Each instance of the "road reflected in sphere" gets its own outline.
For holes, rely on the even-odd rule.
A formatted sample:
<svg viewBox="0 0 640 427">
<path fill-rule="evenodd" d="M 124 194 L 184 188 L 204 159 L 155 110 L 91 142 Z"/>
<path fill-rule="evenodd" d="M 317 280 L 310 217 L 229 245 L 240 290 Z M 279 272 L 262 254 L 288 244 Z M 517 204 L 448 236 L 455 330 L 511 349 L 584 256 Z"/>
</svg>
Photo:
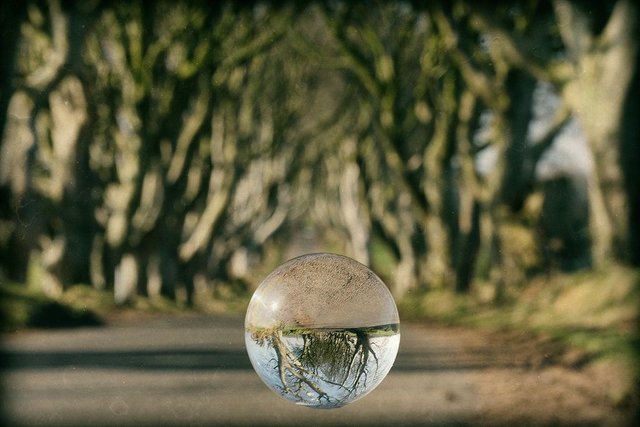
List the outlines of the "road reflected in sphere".
<svg viewBox="0 0 640 427">
<path fill-rule="evenodd" d="M 277 394 L 300 405 L 319 408 L 333 408 L 343 406 L 364 396 L 381 383 L 391 368 L 397 354 L 400 340 L 398 312 L 387 286 L 367 267 L 349 258 L 331 254 L 310 254 L 292 260 L 280 266 L 263 281 L 254 294 L 248 308 L 245 323 L 245 341 L 250 360 L 261 379 Z"/>
</svg>

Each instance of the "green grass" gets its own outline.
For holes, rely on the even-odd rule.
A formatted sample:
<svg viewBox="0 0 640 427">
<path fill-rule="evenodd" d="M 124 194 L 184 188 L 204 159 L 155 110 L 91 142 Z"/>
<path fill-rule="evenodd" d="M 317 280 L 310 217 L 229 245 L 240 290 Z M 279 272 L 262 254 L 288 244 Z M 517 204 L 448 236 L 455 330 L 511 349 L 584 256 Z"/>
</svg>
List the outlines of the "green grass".
<svg viewBox="0 0 640 427">
<path fill-rule="evenodd" d="M 446 324 L 465 326 L 493 331 L 518 331 L 553 342 L 567 351 L 577 351 L 580 357 L 579 369 L 603 369 L 618 379 L 607 390 L 612 406 L 628 407 L 640 377 L 640 270 L 617 265 L 609 265 L 596 270 L 572 274 L 556 274 L 552 276 L 535 278 L 519 289 L 510 289 L 505 302 L 500 304 L 489 303 L 490 285 L 481 283 L 468 295 L 457 295 L 450 291 L 437 290 L 409 296 L 398 303 L 402 320 L 428 320 Z"/>
<path fill-rule="evenodd" d="M 29 327 L 36 328 L 46 328 L 73 327 L 91 325 L 99 325 L 103 323 L 101 316 L 91 309 L 72 305 L 65 302 L 47 297 L 31 287 L 27 287 L 14 283 L 0 284 L 0 314 L 1 318 L 0 329 L 3 332 L 13 331 Z"/>
<path fill-rule="evenodd" d="M 402 319 L 428 319 L 447 324 L 463 325 L 492 330 L 520 330 L 551 337 L 559 342 L 585 351 L 593 361 L 605 358 L 619 360 L 635 369 L 640 351 L 638 335 L 639 329 L 640 271 L 618 265 L 610 265 L 598 270 L 573 274 L 557 274 L 551 277 L 533 279 L 530 283 L 520 289 L 511 290 L 506 302 L 500 305 L 489 303 L 483 296 L 485 285 L 479 285 L 470 295 L 460 295 L 444 290 L 427 291 L 417 295 L 411 295 L 398 303 Z"/>
<path fill-rule="evenodd" d="M 377 326 L 357 328 L 308 328 L 296 326 L 276 326 L 267 328 L 261 327 L 249 327 L 245 330 L 257 337 L 264 338 L 278 332 L 285 336 L 295 336 L 308 335 L 325 332 L 340 332 L 356 336 L 356 330 L 365 334 L 370 337 L 379 337 L 396 335 L 399 331 L 398 325 L 380 325 L 382 326 Z"/>
<path fill-rule="evenodd" d="M 53 298 L 47 296 L 33 286 L 16 283 L 2 283 L 0 287 L 0 331 L 9 332 L 27 328 L 58 328 L 102 325 L 109 319 L 123 312 L 162 313 L 182 313 L 188 310 L 185 306 L 163 297 L 136 297 L 124 305 L 117 305 L 114 300 L 112 292 L 99 290 L 87 285 L 73 285 L 66 289 L 60 296 Z"/>
</svg>

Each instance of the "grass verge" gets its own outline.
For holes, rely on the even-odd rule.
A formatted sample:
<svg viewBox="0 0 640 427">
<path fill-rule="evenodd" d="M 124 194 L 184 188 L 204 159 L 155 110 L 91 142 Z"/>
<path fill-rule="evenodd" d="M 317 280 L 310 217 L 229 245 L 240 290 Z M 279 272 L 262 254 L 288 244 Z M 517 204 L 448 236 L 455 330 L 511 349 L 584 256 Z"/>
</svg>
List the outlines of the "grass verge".
<svg viewBox="0 0 640 427">
<path fill-rule="evenodd" d="M 161 297 L 148 298 L 142 297 L 137 297 L 125 305 L 117 305 L 111 292 L 103 291 L 84 285 L 73 285 L 56 298 L 49 297 L 33 287 L 15 283 L 2 283 L 0 287 L 0 332 L 9 332 L 31 328 L 41 328 L 48 329 L 103 325 L 112 319 L 130 314 L 178 313 L 187 312 L 186 308 L 181 305 Z"/>
<path fill-rule="evenodd" d="M 555 342 L 559 346 L 579 352 L 579 362 L 572 366 L 578 368 L 590 368 L 606 366 L 625 377 L 611 396 L 612 403 L 617 406 L 626 405 L 629 400 L 633 400 L 634 388 L 640 377 L 639 361 L 640 357 L 640 271 L 618 265 L 609 265 L 597 270 L 572 274 L 557 274 L 542 278 L 536 278 L 520 289 L 514 290 L 504 303 L 492 304 L 482 297 L 487 293 L 481 284 L 470 295 L 457 295 L 447 290 L 434 290 L 408 296 L 399 303 L 399 309 L 403 320 L 429 320 L 452 325 L 462 325 L 492 331 L 514 331 L 523 332 Z"/>
</svg>

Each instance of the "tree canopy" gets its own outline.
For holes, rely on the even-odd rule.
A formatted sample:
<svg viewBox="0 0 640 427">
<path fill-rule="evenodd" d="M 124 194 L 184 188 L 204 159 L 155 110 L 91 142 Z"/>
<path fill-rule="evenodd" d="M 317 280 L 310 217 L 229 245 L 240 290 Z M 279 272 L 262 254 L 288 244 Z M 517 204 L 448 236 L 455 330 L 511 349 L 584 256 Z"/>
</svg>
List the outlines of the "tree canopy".
<svg viewBox="0 0 640 427">
<path fill-rule="evenodd" d="M 444 288 L 467 293 L 477 280 L 492 283 L 497 298 L 518 288 L 529 276 L 555 268 L 580 269 L 609 260 L 640 264 L 640 147 L 637 143 L 638 44 L 639 36 L 638 6 L 631 0 L 596 2 L 550 0 L 504 3 L 492 7 L 482 2 L 351 2 L 347 1 L 218 3 L 200 1 L 74 2 L 37 0 L 3 2 L 0 12 L 3 39 L 0 119 L 0 245 L 3 280 L 35 281 L 52 296 L 77 282 L 112 290 L 117 301 L 124 303 L 138 294 L 182 298 L 188 303 L 224 284 L 251 286 L 251 270 L 273 256 L 282 258 L 297 244 L 345 253 L 374 268 L 398 297 L 416 288 Z M 557 160 L 552 151 L 570 127 L 591 158 L 579 166 L 577 157 Z"/>
</svg>

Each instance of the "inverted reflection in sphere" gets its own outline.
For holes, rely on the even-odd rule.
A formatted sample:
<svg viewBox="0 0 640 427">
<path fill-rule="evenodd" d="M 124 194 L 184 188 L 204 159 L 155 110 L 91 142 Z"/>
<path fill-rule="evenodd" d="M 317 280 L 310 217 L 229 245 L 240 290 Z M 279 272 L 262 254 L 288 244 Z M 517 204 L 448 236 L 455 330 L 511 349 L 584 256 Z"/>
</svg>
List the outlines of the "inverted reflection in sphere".
<svg viewBox="0 0 640 427">
<path fill-rule="evenodd" d="M 262 380 L 277 394 L 300 405 L 322 408 L 340 407 L 362 397 L 379 385 L 391 368 L 397 353 L 400 339 L 398 311 L 388 288 L 369 268 L 347 257 L 324 253 L 306 255 L 293 259 L 276 268 L 259 286 L 250 301 L 245 320 L 245 340 L 249 356 L 254 368 Z"/>
</svg>

